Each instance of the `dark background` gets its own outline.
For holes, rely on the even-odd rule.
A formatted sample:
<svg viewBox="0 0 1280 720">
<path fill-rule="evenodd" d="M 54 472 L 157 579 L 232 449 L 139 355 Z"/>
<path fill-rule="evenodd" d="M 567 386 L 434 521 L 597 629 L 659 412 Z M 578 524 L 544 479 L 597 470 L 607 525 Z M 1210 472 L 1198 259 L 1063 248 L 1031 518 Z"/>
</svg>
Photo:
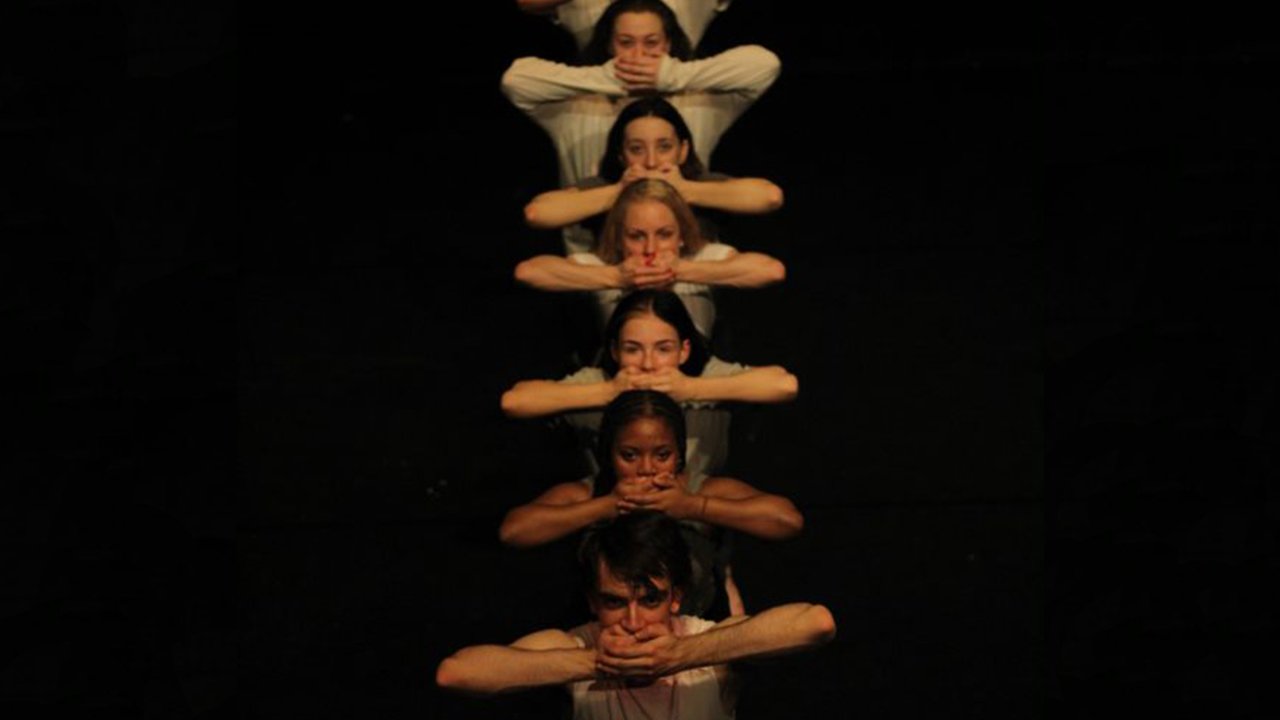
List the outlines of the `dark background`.
<svg viewBox="0 0 1280 720">
<path fill-rule="evenodd" d="M 522 228 L 519 207 L 556 178 L 550 142 L 497 93 L 500 72 L 519 55 L 568 56 L 568 36 L 504 2 L 412 7 L 389 3 L 239 12 L 226 3 L 47 1 L 5 8 L 3 92 L 5 316 L 13 322 L 10 410 L 19 421 L 6 462 L 1 698 L 20 717 L 556 717 L 557 690 L 485 701 L 441 695 L 430 682 L 435 664 L 458 647 L 582 620 L 565 544 L 519 553 L 496 542 L 502 512 L 574 472 L 565 439 L 540 424 L 503 420 L 496 399 L 513 381 L 567 370 L 569 301 L 516 288 L 509 273 L 519 258 L 559 248 L 556 235 Z M 768 218 L 735 218 L 725 233 L 736 246 L 776 254 L 790 269 L 784 286 L 723 296 L 719 343 L 732 360 L 784 364 L 802 379 L 797 403 L 748 413 L 736 423 L 732 474 L 794 499 L 809 520 L 804 536 L 785 544 L 739 541 L 734 563 L 750 609 L 798 599 L 828 604 L 841 627 L 833 645 L 756 669 L 742 717 L 1095 717 L 1101 714 L 1260 717 L 1262 667 L 1246 660 L 1275 626 L 1276 597 L 1262 583 L 1275 569 L 1275 324 L 1268 313 L 1276 279 L 1275 44 L 1260 21 L 1226 4 L 1196 10 L 842 5 L 801 17 L 795 4 L 740 0 L 707 31 L 705 53 L 756 41 L 782 56 L 783 76 L 722 140 L 713 169 L 772 178 L 787 191 L 787 207 Z"/>
</svg>

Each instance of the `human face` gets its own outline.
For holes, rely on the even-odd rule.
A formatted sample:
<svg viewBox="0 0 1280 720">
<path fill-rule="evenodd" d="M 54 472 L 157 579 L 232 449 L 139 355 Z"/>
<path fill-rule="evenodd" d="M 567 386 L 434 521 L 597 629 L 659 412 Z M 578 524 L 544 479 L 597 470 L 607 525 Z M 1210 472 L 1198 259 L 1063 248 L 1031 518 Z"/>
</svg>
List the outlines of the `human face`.
<svg viewBox="0 0 1280 720">
<path fill-rule="evenodd" d="M 612 56 L 633 59 L 639 57 L 657 57 L 669 54 L 670 42 L 663 27 L 661 18 L 654 12 L 622 12 L 615 20 L 611 43 Z"/>
<path fill-rule="evenodd" d="M 602 559 L 599 568 L 598 586 L 591 599 L 591 605 L 602 627 L 619 625 L 625 630 L 633 634 L 650 625 L 664 624 L 670 627 L 671 617 L 679 611 L 679 591 L 672 589 L 668 578 L 650 577 L 651 587 L 640 586 L 634 587 L 614 576 Z"/>
<path fill-rule="evenodd" d="M 616 478 L 621 480 L 650 479 L 664 473 L 674 474 L 678 472 L 678 447 L 672 429 L 665 421 L 654 417 L 640 417 L 633 420 L 619 431 L 614 440 L 612 458 Z"/>
<path fill-rule="evenodd" d="M 684 163 L 688 153 L 688 142 L 679 140 L 675 127 L 665 119 L 647 115 L 631 121 L 625 128 L 621 160 L 624 166 L 638 166 L 648 170 L 654 170 L 666 165 L 679 166 Z"/>
<path fill-rule="evenodd" d="M 680 338 L 676 328 L 651 313 L 632 317 L 622 325 L 615 345 L 612 349 L 615 360 L 620 367 L 649 372 L 671 368 L 677 368 L 686 362 L 690 353 L 690 340 Z"/>
<path fill-rule="evenodd" d="M 683 245 L 680 227 L 673 211 L 666 205 L 656 200 L 642 200 L 632 203 L 627 207 L 622 229 L 623 253 L 624 259 L 641 256 L 648 265 L 659 255 L 677 256 Z"/>
</svg>

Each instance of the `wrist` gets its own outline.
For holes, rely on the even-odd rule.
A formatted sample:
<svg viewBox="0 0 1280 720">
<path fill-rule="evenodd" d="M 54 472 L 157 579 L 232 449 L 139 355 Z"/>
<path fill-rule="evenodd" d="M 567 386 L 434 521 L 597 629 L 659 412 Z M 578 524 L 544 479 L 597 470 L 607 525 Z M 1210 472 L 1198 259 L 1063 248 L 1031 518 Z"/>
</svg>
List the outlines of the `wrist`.
<svg viewBox="0 0 1280 720">
<path fill-rule="evenodd" d="M 664 55 L 660 60 L 655 79 L 655 89 L 660 92 L 667 93 L 679 90 L 676 86 L 675 71 L 681 61 L 668 55 Z"/>
<path fill-rule="evenodd" d="M 607 287 L 611 289 L 625 289 L 624 276 L 620 265 L 607 266 L 606 283 Z"/>
</svg>

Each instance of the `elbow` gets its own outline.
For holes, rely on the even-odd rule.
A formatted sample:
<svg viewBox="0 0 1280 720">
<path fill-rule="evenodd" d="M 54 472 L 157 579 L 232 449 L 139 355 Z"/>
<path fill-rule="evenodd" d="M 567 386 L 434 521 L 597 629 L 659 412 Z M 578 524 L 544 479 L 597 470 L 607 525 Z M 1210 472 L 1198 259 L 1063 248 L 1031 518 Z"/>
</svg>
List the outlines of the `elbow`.
<svg viewBox="0 0 1280 720">
<path fill-rule="evenodd" d="M 760 45 L 751 45 L 747 47 L 750 53 L 750 61 L 759 71 L 764 81 L 762 85 L 766 88 L 776 80 L 781 71 L 781 61 L 776 53 Z"/>
<path fill-rule="evenodd" d="M 780 402 L 789 402 L 794 400 L 798 395 L 798 378 L 784 369 L 778 367 L 777 389 L 778 397 Z"/>
<path fill-rule="evenodd" d="M 547 221 L 545 210 L 536 199 L 525 205 L 523 213 L 526 226 L 536 229 L 556 229 L 556 225 Z"/>
<path fill-rule="evenodd" d="M 519 383 L 503 393 L 500 403 L 503 414 L 510 418 L 522 418 L 528 416 L 526 405 L 523 394 L 520 390 Z"/>
<path fill-rule="evenodd" d="M 788 502 L 786 508 L 777 515 L 776 522 L 779 528 L 778 539 L 787 539 L 794 538 L 802 532 L 804 527 L 804 518 L 798 509 Z"/>
<path fill-rule="evenodd" d="M 534 259 L 528 259 L 518 263 L 514 270 L 513 275 L 516 282 L 522 285 L 533 287 L 537 287 L 537 266 Z"/>
<path fill-rule="evenodd" d="M 807 612 L 807 631 L 809 643 L 813 645 L 821 645 L 829 642 L 836 636 L 837 628 L 832 613 L 823 605 L 811 605 Z"/>
<path fill-rule="evenodd" d="M 786 268 L 785 264 L 775 258 L 771 258 L 765 269 L 765 273 L 768 284 L 776 284 L 785 281 L 786 277 Z"/>
<path fill-rule="evenodd" d="M 498 533 L 500 542 L 507 546 L 517 548 L 526 548 L 538 544 L 529 537 L 525 523 L 521 522 L 517 511 L 513 510 L 507 514 L 500 526 Z"/>
<path fill-rule="evenodd" d="M 767 212 L 771 212 L 781 209 L 784 203 L 784 194 L 781 188 L 771 182 L 765 193 L 765 206 Z"/>
<path fill-rule="evenodd" d="M 507 99 L 518 107 L 522 107 L 525 100 L 525 72 L 522 66 L 532 58 L 519 58 L 514 61 L 503 74 L 500 83 L 500 90 Z"/>
<path fill-rule="evenodd" d="M 467 685 L 462 665 L 455 657 L 451 656 L 442 661 L 437 668 L 435 676 L 436 685 L 444 690 L 461 691 L 467 689 Z"/>
</svg>

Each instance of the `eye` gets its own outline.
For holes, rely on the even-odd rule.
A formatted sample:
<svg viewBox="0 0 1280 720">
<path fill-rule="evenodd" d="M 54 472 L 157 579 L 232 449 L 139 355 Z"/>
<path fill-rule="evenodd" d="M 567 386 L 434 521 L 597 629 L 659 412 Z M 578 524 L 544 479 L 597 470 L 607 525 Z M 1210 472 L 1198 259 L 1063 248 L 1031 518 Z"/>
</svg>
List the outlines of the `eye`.
<svg viewBox="0 0 1280 720">
<path fill-rule="evenodd" d="M 659 450 L 655 454 L 659 460 L 664 461 L 669 460 L 672 455 L 672 450 L 664 448 Z"/>
<path fill-rule="evenodd" d="M 618 454 L 621 459 L 627 462 L 631 462 L 635 460 L 637 454 L 632 450 L 621 450 Z"/>
<path fill-rule="evenodd" d="M 619 609 L 625 606 L 625 604 L 621 599 L 610 597 L 602 599 L 602 605 L 608 609 Z"/>
</svg>

